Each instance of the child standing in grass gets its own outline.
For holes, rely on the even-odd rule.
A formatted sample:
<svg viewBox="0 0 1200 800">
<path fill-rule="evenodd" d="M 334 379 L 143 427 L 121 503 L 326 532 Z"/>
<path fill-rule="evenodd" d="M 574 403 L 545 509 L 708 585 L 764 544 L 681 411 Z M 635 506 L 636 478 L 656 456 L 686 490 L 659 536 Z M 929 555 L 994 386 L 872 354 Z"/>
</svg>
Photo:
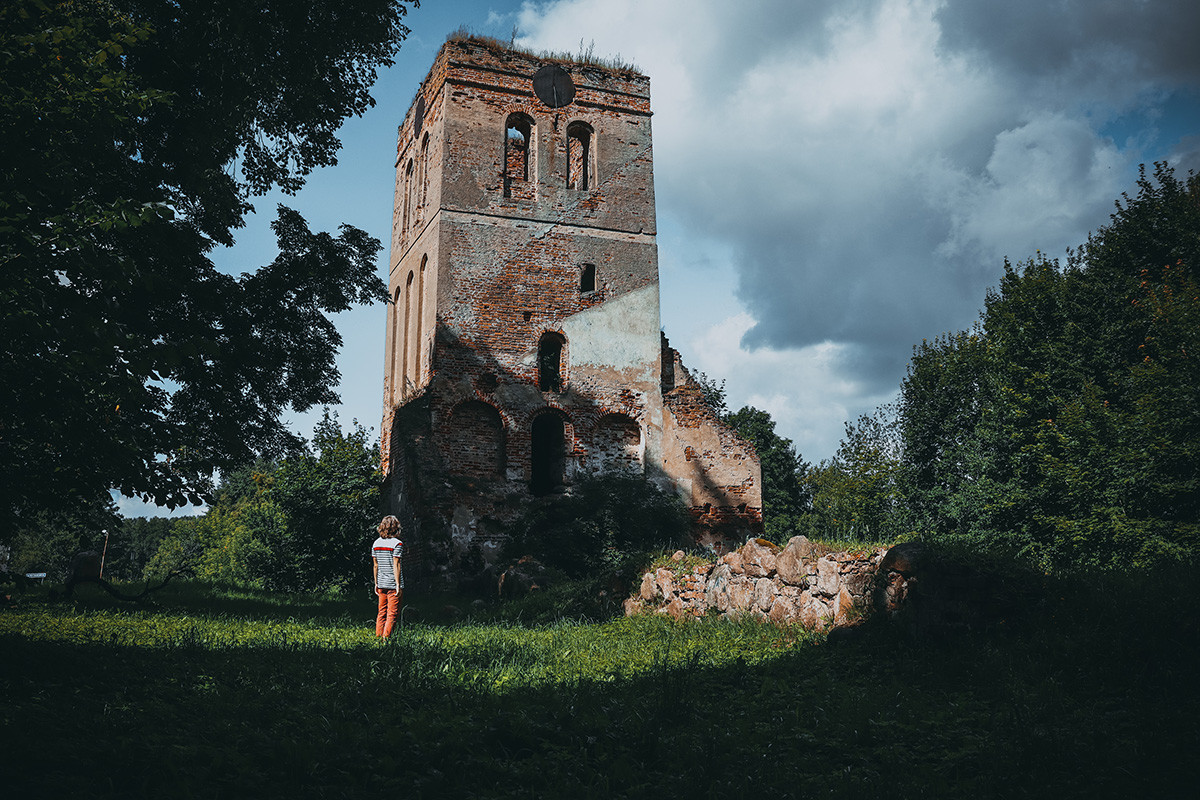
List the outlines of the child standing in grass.
<svg viewBox="0 0 1200 800">
<path fill-rule="evenodd" d="M 378 527 L 378 537 L 372 546 L 372 557 L 375 592 L 378 598 L 378 609 L 376 623 L 376 635 L 385 638 L 390 637 L 400 609 L 404 587 L 401 560 L 403 549 L 403 543 L 398 537 L 400 526 L 399 519 L 390 515 L 383 518 Z"/>
</svg>

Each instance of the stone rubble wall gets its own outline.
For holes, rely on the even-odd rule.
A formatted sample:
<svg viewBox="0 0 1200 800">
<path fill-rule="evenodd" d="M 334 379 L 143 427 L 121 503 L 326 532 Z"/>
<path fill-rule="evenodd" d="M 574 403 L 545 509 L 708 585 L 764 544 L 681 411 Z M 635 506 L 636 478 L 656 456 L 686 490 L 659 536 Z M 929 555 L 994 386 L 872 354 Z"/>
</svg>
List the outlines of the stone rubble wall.
<svg viewBox="0 0 1200 800">
<path fill-rule="evenodd" d="M 625 601 L 625 614 L 662 613 L 678 619 L 703 616 L 713 610 L 728 618 L 747 615 L 782 624 L 798 624 L 814 629 L 845 625 L 869 613 L 874 577 L 887 548 L 861 552 L 834 552 L 799 535 L 782 548 L 763 539 L 749 539 L 745 545 L 714 562 L 690 568 L 660 568 L 644 573 L 639 591 Z M 678 564 L 685 560 L 682 550 L 672 557 Z"/>
</svg>

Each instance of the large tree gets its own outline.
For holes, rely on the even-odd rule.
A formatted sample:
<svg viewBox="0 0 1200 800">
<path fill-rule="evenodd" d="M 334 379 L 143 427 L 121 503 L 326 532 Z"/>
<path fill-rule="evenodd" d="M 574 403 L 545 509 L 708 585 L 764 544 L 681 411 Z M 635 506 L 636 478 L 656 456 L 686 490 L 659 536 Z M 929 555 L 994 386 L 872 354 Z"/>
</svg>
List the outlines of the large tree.
<svg viewBox="0 0 1200 800">
<path fill-rule="evenodd" d="M 387 299 L 373 264 L 380 242 L 347 225 L 337 236 L 311 232 L 300 215 L 281 206 L 274 227 L 281 255 L 271 264 L 234 278 L 213 267 L 212 249 L 231 244 L 256 198 L 276 186 L 293 193 L 313 168 L 336 163 L 338 125 L 374 104 L 368 92 L 379 67 L 388 65 L 408 30 L 401 24 L 410 0 L 258 0 L 74 0 L 12 0 L 0 7 L 0 280 L 0 536 L 48 509 L 99 502 L 111 487 L 170 506 L 202 500 L 213 472 L 292 446 L 293 440 L 279 420 L 282 410 L 336 402 L 334 354 L 341 341 L 329 315 L 355 304 Z"/>
</svg>

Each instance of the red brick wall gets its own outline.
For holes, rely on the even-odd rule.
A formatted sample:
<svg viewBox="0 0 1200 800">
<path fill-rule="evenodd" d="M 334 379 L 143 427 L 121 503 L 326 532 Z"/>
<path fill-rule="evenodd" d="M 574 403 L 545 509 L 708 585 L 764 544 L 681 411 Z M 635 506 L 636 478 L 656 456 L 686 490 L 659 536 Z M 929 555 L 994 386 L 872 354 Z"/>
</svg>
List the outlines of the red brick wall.
<svg viewBox="0 0 1200 800">
<path fill-rule="evenodd" d="M 673 454 L 665 452 L 664 426 L 696 427 L 697 458 L 714 469 L 715 488 L 691 489 L 692 500 L 720 496 L 722 505 L 698 516 L 715 525 L 730 513 L 751 524 L 762 519 L 756 479 L 741 461 L 757 458 L 728 432 L 714 432 L 715 419 L 691 408 L 691 388 L 673 389 L 670 410 L 664 409 L 657 309 L 657 262 L 648 79 L 639 74 L 564 63 L 577 88 L 573 104 L 549 109 L 532 92 L 532 76 L 544 61 L 472 40 L 446 43 L 399 131 L 390 290 L 404 298 L 407 275 L 427 259 L 428 270 L 406 329 L 401 306 L 389 307 L 387 353 L 410 353 L 408 377 L 399 374 L 404 358 L 390 357 L 385 367 L 384 468 L 392 478 L 392 505 L 408 509 L 428 563 L 441 562 L 448 571 L 494 551 L 504 525 L 529 499 L 532 424 L 537 415 L 551 413 L 563 418 L 567 477 L 616 469 L 675 479 Z M 562 386 L 556 391 L 539 390 L 537 343 L 548 332 L 564 336 Z M 506 125 L 516 114 L 529 120 L 526 150 L 506 145 Z M 584 264 L 595 265 L 595 291 L 580 293 L 579 275 Z M 587 157 L 567 132 L 584 126 L 591 132 Z M 738 459 L 737 469 L 722 471 L 722 459 Z M 672 350 L 667 364 L 686 377 Z M 587 190 L 578 188 L 584 170 L 589 174 Z"/>
</svg>

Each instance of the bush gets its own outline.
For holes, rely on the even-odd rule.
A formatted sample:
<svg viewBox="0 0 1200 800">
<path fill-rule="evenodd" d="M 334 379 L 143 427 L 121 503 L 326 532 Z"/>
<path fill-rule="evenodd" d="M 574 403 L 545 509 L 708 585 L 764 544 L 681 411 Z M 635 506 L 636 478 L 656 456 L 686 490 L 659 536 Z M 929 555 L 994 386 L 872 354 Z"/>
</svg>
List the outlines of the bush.
<svg viewBox="0 0 1200 800">
<path fill-rule="evenodd" d="M 570 494 L 546 498 L 532 504 L 509 528 L 511 540 L 505 554 L 511 558 L 530 555 L 573 578 L 609 572 L 624 573 L 637 568 L 647 551 L 690 544 L 690 520 L 682 503 L 676 496 L 661 491 L 640 477 L 603 476 L 582 481 L 574 486 Z"/>
</svg>

